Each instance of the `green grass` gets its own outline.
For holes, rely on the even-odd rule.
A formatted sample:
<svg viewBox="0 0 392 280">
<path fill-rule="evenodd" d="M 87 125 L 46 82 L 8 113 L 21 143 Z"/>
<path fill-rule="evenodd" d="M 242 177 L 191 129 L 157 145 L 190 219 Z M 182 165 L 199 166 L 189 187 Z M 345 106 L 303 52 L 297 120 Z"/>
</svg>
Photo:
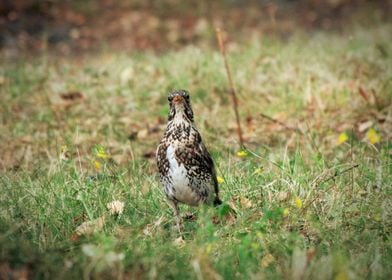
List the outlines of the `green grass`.
<svg viewBox="0 0 392 280">
<path fill-rule="evenodd" d="M 2 62 L 0 146 L 0 272 L 15 275 L 28 273 L 31 278 L 72 279 L 77 278 L 240 279 L 390 279 L 392 274 L 391 125 L 392 60 L 391 25 L 381 24 L 375 28 L 347 30 L 340 35 L 323 33 L 310 35 L 298 34 L 286 42 L 277 39 L 263 38 L 229 48 L 229 58 L 240 101 L 240 110 L 249 152 L 247 157 L 238 157 L 234 121 L 222 59 L 216 50 L 191 47 L 159 55 L 145 54 L 101 53 L 78 59 L 63 59 L 48 55 L 10 63 L 7 59 Z M 236 218 L 227 214 L 227 205 L 217 209 L 181 207 L 183 213 L 194 212 L 198 219 L 184 222 L 184 244 L 175 245 L 174 219 L 157 180 L 154 160 L 151 156 L 164 130 L 167 111 L 166 93 L 173 88 L 190 89 L 197 125 L 216 163 L 218 173 L 224 180 L 220 187 L 223 200 L 237 209 Z M 80 224 L 105 216 L 103 228 L 88 236 L 76 236 L 75 231 Z M 118 217 L 110 216 L 105 204 L 114 200 L 125 201 L 124 213 Z M 303 134 L 294 132 L 261 117 L 260 112 L 271 116 L 292 127 L 299 127 Z M 369 94 L 373 89 L 378 100 L 366 102 L 357 91 L 360 86 Z M 375 129 L 382 140 L 372 145 L 366 137 L 369 128 Z M 83 99 L 63 100 L 59 94 L 80 91 Z M 95 145 L 102 145 L 111 158 L 101 159 L 94 152 Z M 338 136 L 345 131 L 349 138 L 347 142 L 338 145 Z M 367 121 L 371 124 L 364 131 L 359 127 Z M 60 157 L 63 149 L 68 150 L 66 159 Z"/>
</svg>

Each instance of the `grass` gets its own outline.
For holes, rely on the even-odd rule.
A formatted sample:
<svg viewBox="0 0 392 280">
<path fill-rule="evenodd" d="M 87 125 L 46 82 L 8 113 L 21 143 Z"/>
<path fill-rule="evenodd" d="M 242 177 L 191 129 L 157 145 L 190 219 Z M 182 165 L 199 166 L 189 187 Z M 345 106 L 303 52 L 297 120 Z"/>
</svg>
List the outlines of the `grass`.
<svg viewBox="0 0 392 280">
<path fill-rule="evenodd" d="M 391 226 L 392 216 L 391 183 L 392 179 L 390 146 L 392 74 L 391 24 L 381 24 L 375 27 L 348 29 L 341 34 L 297 34 L 286 42 L 271 38 L 255 39 L 243 44 L 229 46 L 229 59 L 238 92 L 248 154 L 239 158 L 234 122 L 223 64 L 218 51 L 194 46 L 160 55 L 149 54 L 103 53 L 77 59 L 62 59 L 48 54 L 11 63 L 4 59 L 2 65 L 0 146 L 0 275 L 25 275 L 37 279 L 112 278 L 237 279 L 390 279 L 392 272 Z M 198 219 L 185 222 L 185 243 L 178 242 L 171 210 L 167 204 L 157 180 L 153 154 L 165 127 L 167 108 L 166 93 L 173 88 L 190 89 L 197 125 L 216 162 L 218 173 L 224 180 L 220 187 L 223 200 L 237 209 L 236 218 L 227 214 L 227 204 L 217 209 L 182 207 L 182 212 L 193 211 Z M 77 235 L 75 231 L 82 223 L 104 217 L 104 224 L 91 234 Z M 114 199 L 126 202 L 121 216 L 111 216 L 105 206 Z M 301 131 L 296 132 L 262 117 L 261 112 Z M 367 133 L 372 127 L 381 139 L 371 144 Z M 101 144 L 107 157 L 96 153 L 96 146 Z M 339 144 L 338 139 L 343 132 L 348 140 Z M 364 89 L 368 102 L 359 93 L 359 87 Z M 372 89 L 378 98 L 372 100 Z"/>
</svg>

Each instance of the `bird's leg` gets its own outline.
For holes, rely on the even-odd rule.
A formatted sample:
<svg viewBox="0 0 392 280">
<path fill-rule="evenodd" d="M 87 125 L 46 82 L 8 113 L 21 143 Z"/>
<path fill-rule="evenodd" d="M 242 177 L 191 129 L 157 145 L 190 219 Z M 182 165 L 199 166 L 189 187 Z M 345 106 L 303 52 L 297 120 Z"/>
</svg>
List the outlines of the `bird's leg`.
<svg viewBox="0 0 392 280">
<path fill-rule="evenodd" d="M 170 200 L 170 203 L 174 211 L 174 213 L 176 217 L 176 225 L 178 233 L 181 235 L 181 219 L 179 207 L 177 202 L 175 201 Z"/>
</svg>

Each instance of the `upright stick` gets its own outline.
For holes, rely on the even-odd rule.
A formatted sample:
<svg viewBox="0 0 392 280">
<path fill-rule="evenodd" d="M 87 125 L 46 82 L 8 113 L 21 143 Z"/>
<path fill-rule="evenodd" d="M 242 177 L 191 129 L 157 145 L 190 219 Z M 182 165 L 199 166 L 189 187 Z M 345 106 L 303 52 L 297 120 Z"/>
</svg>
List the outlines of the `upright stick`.
<svg viewBox="0 0 392 280">
<path fill-rule="evenodd" d="M 216 34 L 218 42 L 219 47 L 223 58 L 226 71 L 229 83 L 230 91 L 230 93 L 232 97 L 233 105 L 236 118 L 237 128 L 237 132 L 239 140 L 241 147 L 243 146 L 243 139 L 242 132 L 238 110 L 238 102 L 231 73 L 226 56 L 224 44 L 222 36 L 222 32 L 220 28 L 216 28 Z"/>
</svg>

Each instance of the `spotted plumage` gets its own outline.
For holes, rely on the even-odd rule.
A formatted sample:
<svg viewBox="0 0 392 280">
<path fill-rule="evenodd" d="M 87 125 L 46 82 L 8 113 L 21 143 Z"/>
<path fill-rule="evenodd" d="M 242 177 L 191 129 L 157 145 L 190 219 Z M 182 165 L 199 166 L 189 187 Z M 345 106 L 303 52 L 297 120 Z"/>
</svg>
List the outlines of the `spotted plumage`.
<svg viewBox="0 0 392 280">
<path fill-rule="evenodd" d="M 163 137 L 157 149 L 156 158 L 160 177 L 160 181 L 167 197 L 175 212 L 177 220 L 177 227 L 180 232 L 180 217 L 178 204 L 183 203 L 188 205 L 195 206 L 202 204 L 212 204 L 216 205 L 221 203 L 218 193 L 219 192 L 213 160 L 203 143 L 200 135 L 194 123 L 193 117 L 193 113 L 188 92 L 184 90 L 179 90 L 171 93 L 168 97 L 170 110 L 167 127 Z"/>
</svg>

